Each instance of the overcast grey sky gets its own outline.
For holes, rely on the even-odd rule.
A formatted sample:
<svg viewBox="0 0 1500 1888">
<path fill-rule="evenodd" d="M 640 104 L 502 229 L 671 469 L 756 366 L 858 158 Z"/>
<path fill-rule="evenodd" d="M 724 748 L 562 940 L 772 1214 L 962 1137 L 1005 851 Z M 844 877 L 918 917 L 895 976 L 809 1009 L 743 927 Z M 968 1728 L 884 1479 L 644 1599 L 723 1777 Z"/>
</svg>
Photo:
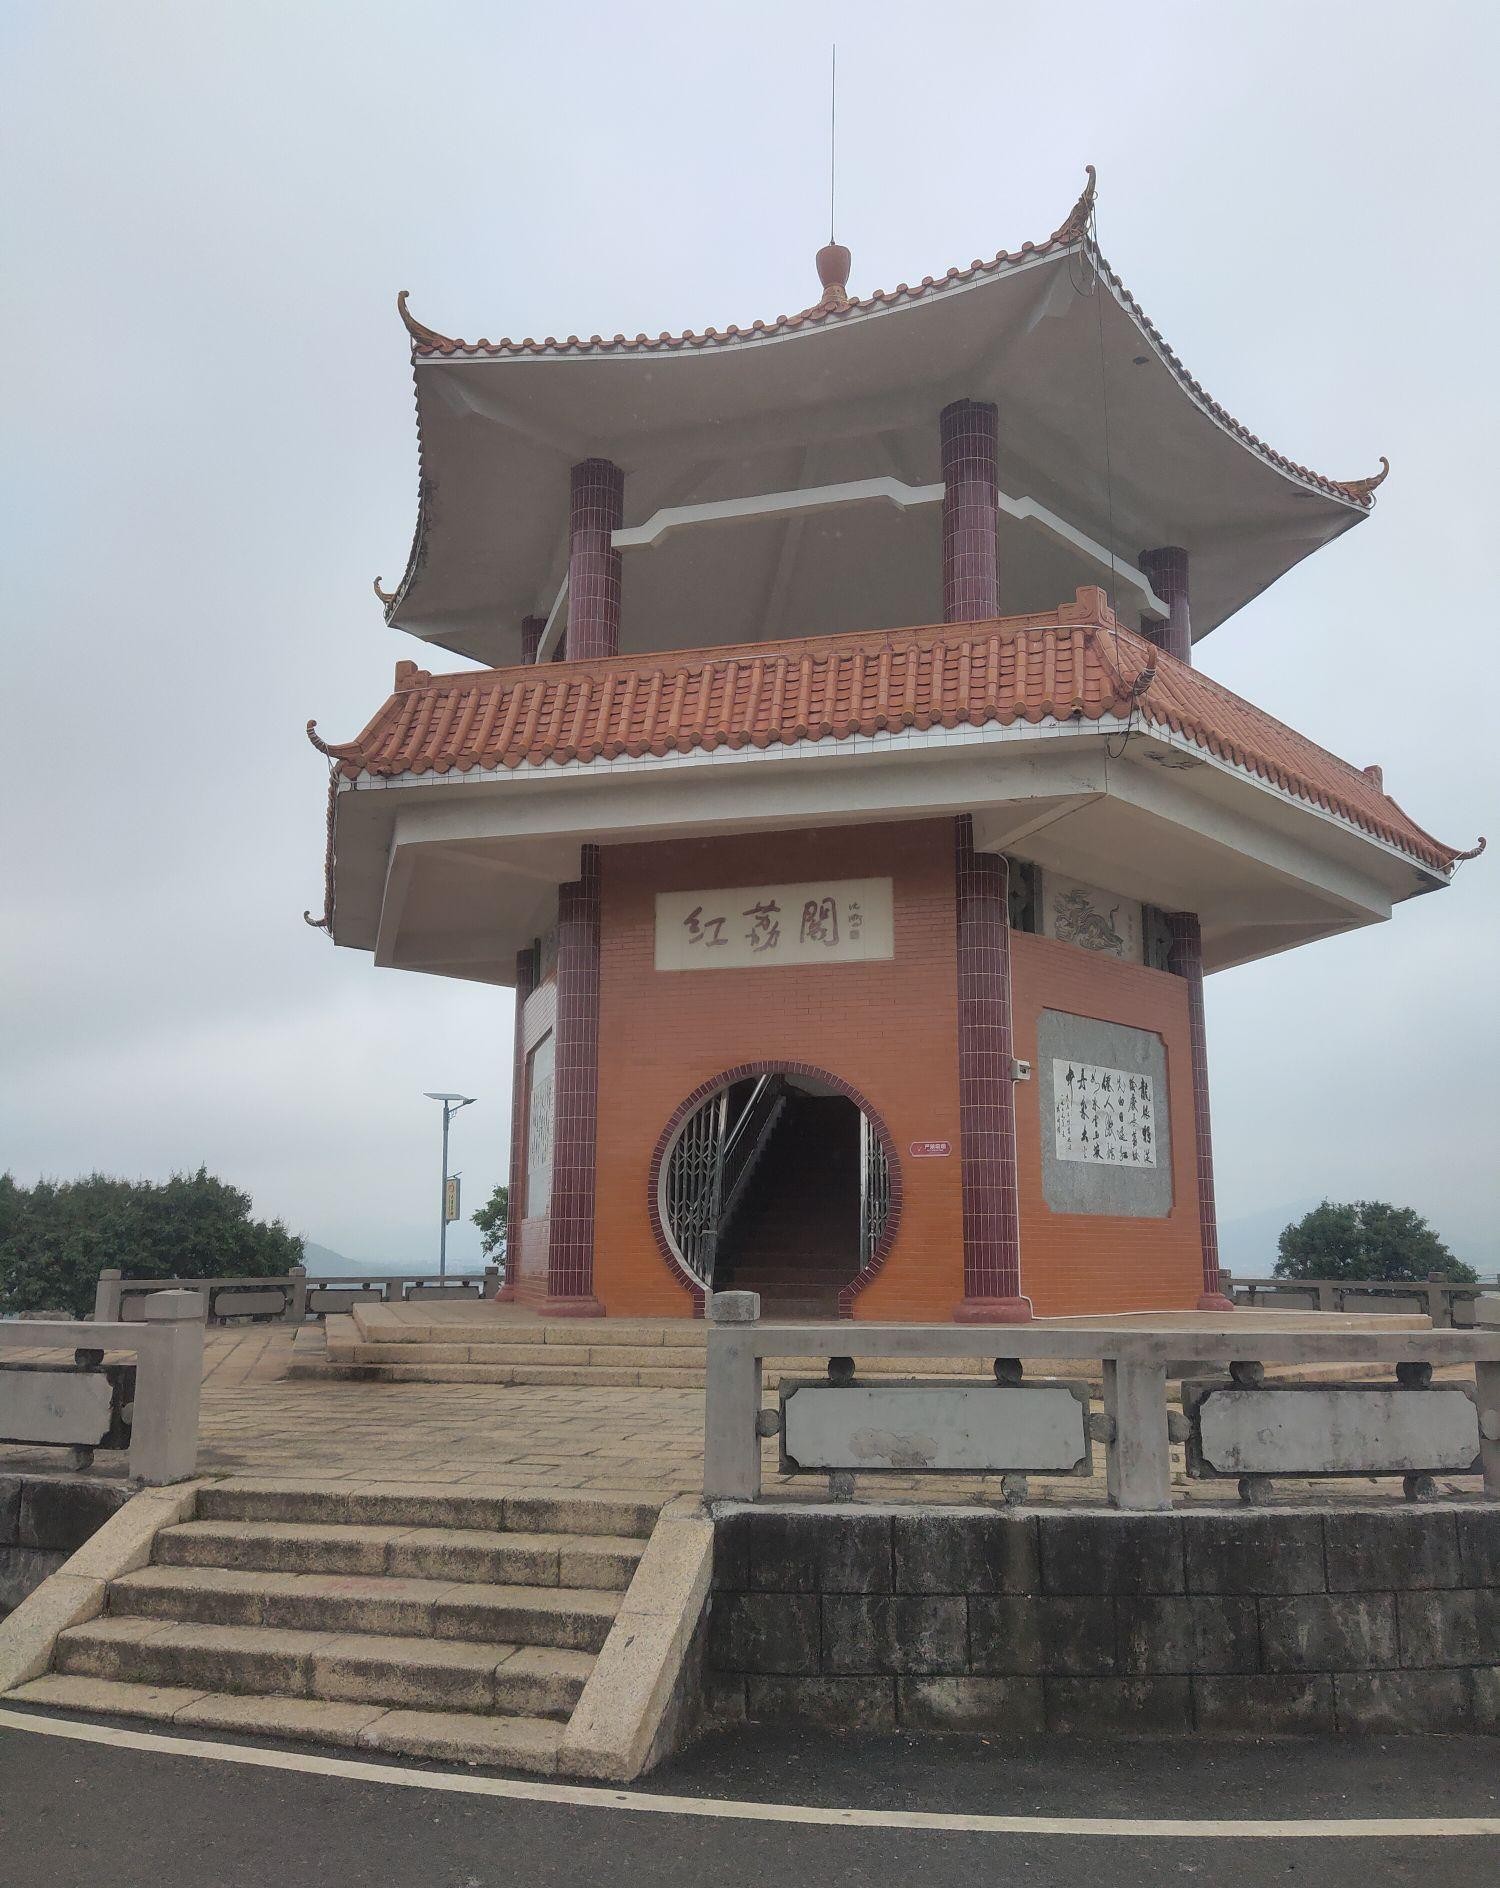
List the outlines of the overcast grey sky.
<svg viewBox="0 0 1500 1888">
<path fill-rule="evenodd" d="M 225 0 L 0 0 L 5 283 L 5 724 L 0 1161 L 23 1179 L 101 1169 L 160 1177 L 204 1161 L 315 1241 L 396 1266 L 431 1257 L 439 1150 L 433 1087 L 480 1096 L 454 1128 L 470 1209 L 505 1175 L 511 995 L 374 967 L 302 925 L 321 900 L 324 769 L 301 730 L 352 737 L 418 645 L 384 625 L 369 580 L 400 575 L 413 526 L 416 474 L 411 382 L 395 291 L 435 327 L 468 335 L 699 328 L 795 310 L 814 298 L 813 252 L 826 235 L 827 51 L 840 43 L 840 237 L 853 248 L 855 290 L 917 278 L 1050 232 L 1097 164 L 1101 246 L 1190 369 L 1231 412 L 1292 457 L 1344 478 L 1395 465 L 1375 514 L 1199 645 L 1203 668 L 1356 763 L 1383 762 L 1388 790 L 1444 840 L 1500 839 L 1494 745 L 1499 664 L 1493 599 L 1496 10 L 1487 4 L 942 5 L 760 4 L 752 8 Z M 1219 1197 L 1227 1221 L 1332 1194 L 1413 1204 L 1471 1261 L 1496 1264 L 1498 850 L 1384 926 L 1210 979 L 1208 1000 Z"/>
</svg>

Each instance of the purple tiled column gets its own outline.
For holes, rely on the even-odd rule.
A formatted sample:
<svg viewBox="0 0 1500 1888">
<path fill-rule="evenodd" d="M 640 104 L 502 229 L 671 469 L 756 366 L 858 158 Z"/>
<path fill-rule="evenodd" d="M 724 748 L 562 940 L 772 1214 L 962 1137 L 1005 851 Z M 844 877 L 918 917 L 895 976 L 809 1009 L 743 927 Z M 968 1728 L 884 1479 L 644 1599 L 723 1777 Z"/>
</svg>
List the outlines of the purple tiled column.
<svg viewBox="0 0 1500 1888">
<path fill-rule="evenodd" d="M 1168 914 L 1172 940 L 1167 967 L 1187 983 L 1196 1168 L 1203 1277 L 1203 1289 L 1196 1306 L 1201 1310 L 1234 1310 L 1234 1304 L 1221 1290 L 1207 1064 L 1201 926 L 1197 914 L 1181 912 Z"/>
<path fill-rule="evenodd" d="M 1192 644 L 1189 602 L 1189 562 L 1187 550 L 1178 547 L 1164 547 L 1141 552 L 1137 563 L 1159 598 L 1167 605 L 1169 614 L 1165 622 L 1142 622 L 1142 634 L 1188 666 L 1192 665 Z"/>
<path fill-rule="evenodd" d="M 997 566 L 997 451 L 998 415 L 996 406 L 963 399 L 948 405 L 940 415 L 941 461 L 944 490 L 942 522 L 944 621 L 959 622 L 989 619 L 999 614 Z"/>
<path fill-rule="evenodd" d="M 546 626 L 546 618 L 529 614 L 523 618 L 521 624 L 521 660 L 523 664 L 534 664 L 537 660 L 541 638 Z"/>
<path fill-rule="evenodd" d="M 524 1219 L 529 1097 L 527 1093 L 527 1057 L 525 1039 L 525 1008 L 533 988 L 536 964 L 534 949 L 528 948 L 516 954 L 515 1019 L 506 1250 L 507 1254 L 506 1279 L 497 1296 L 502 1300 L 514 1300 L 521 1249 L 521 1226 Z"/>
<path fill-rule="evenodd" d="M 604 1309 L 594 1296 L 595 1165 L 597 1116 L 600 941 L 600 858 L 597 846 L 582 846 L 580 879 L 560 887 L 558 911 L 557 1003 L 555 1042 L 553 1181 L 550 1214 L 547 1299 L 538 1307 L 544 1315 L 601 1316 Z"/>
<path fill-rule="evenodd" d="M 972 816 L 965 814 L 955 818 L 955 877 L 957 924 L 959 1105 L 965 1296 L 953 1314 L 959 1322 L 1016 1323 L 1029 1321 L 1033 1312 L 1020 1291 L 1019 1203 L 1012 1052 L 1007 862 L 1001 856 L 974 851 Z"/>
<path fill-rule="evenodd" d="M 567 660 L 615 656 L 619 649 L 621 593 L 621 554 L 613 546 L 612 533 L 623 524 L 623 471 L 605 459 L 588 459 L 572 467 L 569 530 Z"/>
</svg>

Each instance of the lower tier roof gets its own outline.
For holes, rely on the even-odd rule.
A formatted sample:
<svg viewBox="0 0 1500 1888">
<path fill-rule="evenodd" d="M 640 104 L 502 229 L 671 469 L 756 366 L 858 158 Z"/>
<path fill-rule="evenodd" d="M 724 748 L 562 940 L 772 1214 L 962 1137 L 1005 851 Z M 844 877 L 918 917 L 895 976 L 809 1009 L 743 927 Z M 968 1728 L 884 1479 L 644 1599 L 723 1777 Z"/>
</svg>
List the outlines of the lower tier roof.
<svg viewBox="0 0 1500 1888">
<path fill-rule="evenodd" d="M 1170 736 L 1367 835 L 1444 879 L 1465 854 L 1427 833 L 1384 790 L 1378 768 L 1356 768 L 1118 623 L 1100 589 L 1088 588 L 1052 613 L 980 622 L 433 676 L 406 661 L 397 666 L 395 691 L 355 741 L 322 747 L 346 781 L 546 770 L 726 749 L 783 747 L 916 730 L 1024 723 L 1127 724 L 1129 731 Z"/>
</svg>

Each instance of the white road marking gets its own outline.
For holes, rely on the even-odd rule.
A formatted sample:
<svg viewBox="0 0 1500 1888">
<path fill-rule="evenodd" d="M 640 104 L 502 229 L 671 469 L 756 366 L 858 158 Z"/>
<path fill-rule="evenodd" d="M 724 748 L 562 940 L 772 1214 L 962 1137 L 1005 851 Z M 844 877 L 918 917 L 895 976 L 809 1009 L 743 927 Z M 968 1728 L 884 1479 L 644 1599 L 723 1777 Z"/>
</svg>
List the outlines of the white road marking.
<svg viewBox="0 0 1500 1888">
<path fill-rule="evenodd" d="M 1430 1838 L 1500 1836 L 1500 1817 L 1243 1819 L 1121 1818 L 1059 1817 L 865 1809 L 675 1796 L 617 1788 L 517 1780 L 403 1768 L 382 1763 L 232 1745 L 0 1710 L 0 1729 L 187 1758 L 341 1778 L 364 1783 L 566 1806 L 695 1818 L 962 1834 L 1022 1834 L 1075 1837 L 1229 1839 Z"/>
</svg>

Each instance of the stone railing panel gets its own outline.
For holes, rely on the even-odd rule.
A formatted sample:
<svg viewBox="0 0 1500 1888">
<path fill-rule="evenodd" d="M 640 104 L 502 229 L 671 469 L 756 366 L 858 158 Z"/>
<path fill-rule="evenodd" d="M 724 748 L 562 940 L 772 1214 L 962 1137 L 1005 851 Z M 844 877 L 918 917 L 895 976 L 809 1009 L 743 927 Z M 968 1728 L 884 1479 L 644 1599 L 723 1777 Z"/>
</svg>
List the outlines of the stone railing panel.
<svg viewBox="0 0 1500 1888">
<path fill-rule="evenodd" d="M 1092 1472 L 1088 1384 L 1041 1379 L 1023 1384 L 915 1380 L 892 1383 L 782 1381 L 780 1394 L 781 1460 L 784 1471 L 897 1472 L 1088 1475 Z"/>
<path fill-rule="evenodd" d="M 1399 1475 L 1478 1472 L 1480 1465 L 1479 1415 L 1473 1390 L 1462 1384 L 1416 1387 L 1318 1383 L 1241 1386 L 1230 1383 L 1183 1384 L 1183 1407 L 1191 1423 L 1187 1452 L 1188 1475 L 1197 1477 L 1290 1476 L 1297 1477 Z"/>
</svg>

